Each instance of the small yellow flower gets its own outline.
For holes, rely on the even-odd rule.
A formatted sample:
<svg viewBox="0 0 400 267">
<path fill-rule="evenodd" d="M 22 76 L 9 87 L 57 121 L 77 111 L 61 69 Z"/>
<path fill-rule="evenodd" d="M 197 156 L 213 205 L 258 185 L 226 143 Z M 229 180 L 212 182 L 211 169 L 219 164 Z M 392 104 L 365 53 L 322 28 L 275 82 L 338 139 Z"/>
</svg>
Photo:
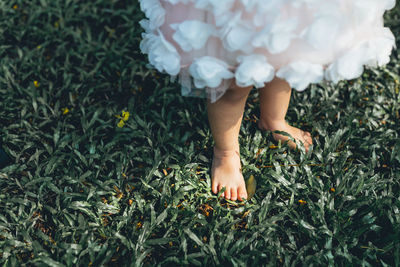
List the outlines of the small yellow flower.
<svg viewBox="0 0 400 267">
<path fill-rule="evenodd" d="M 57 21 L 55 22 L 54 23 L 54 27 L 57 28 L 59 27 L 59 22 Z"/>
<path fill-rule="evenodd" d="M 40 48 L 41 50 L 41 45 L 38 45 L 36 48 L 39 50 Z"/>
<path fill-rule="evenodd" d="M 38 88 L 40 84 L 39 82 L 35 80 L 34 82 L 33 82 L 35 87 Z"/>
<path fill-rule="evenodd" d="M 307 203 L 307 202 L 301 199 L 298 201 L 301 205 L 303 205 Z"/>
<path fill-rule="evenodd" d="M 13 8 L 14 10 L 18 9 L 18 5 L 16 4 L 12 6 L 14 7 Z"/>
<path fill-rule="evenodd" d="M 65 115 L 69 113 L 69 109 L 66 107 L 67 108 L 62 108 L 62 114 Z"/>
<path fill-rule="evenodd" d="M 122 111 L 122 119 L 123 121 L 127 121 L 129 119 L 130 113 L 127 111 Z"/>
<path fill-rule="evenodd" d="M 335 192 L 335 188 L 331 187 L 333 188 L 330 188 L 331 193 L 332 192 Z"/>
<path fill-rule="evenodd" d="M 117 125 L 119 128 L 122 128 L 125 124 L 126 123 L 122 120 L 121 119 Z"/>
<path fill-rule="evenodd" d="M 122 111 L 122 116 L 120 115 L 116 115 L 114 116 L 120 119 L 121 119 L 118 124 L 117 126 L 120 128 L 122 128 L 125 124 L 125 120 L 126 122 L 129 118 L 130 114 L 128 111 Z"/>
</svg>

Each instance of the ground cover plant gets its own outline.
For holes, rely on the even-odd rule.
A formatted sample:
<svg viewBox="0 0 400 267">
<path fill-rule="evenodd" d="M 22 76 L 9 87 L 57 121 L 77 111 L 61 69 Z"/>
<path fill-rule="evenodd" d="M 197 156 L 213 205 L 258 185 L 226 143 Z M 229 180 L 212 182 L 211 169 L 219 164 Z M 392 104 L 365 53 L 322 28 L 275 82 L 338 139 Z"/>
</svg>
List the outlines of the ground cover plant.
<svg viewBox="0 0 400 267">
<path fill-rule="evenodd" d="M 0 263 L 4 266 L 74 266 L 219 265 L 250 266 L 400 266 L 400 134 L 399 56 L 396 50 L 392 55 L 392 61 L 386 68 L 366 70 L 361 78 L 334 86 L 327 84 L 314 85 L 302 93 L 294 92 L 287 119 L 294 125 L 312 131 L 315 146 L 306 154 L 304 150 L 292 151 L 285 145 L 274 142 L 270 133 L 261 132 L 256 125 L 259 104 L 256 91 L 252 92 L 248 101 L 240 137 L 244 178 L 253 176 L 257 183 L 256 194 L 248 201 L 241 203 L 222 200 L 210 192 L 210 171 L 212 140 L 203 99 L 181 97 L 178 85 L 165 76 L 147 68 L 145 57 L 139 53 L 140 32 L 138 22 L 143 16 L 135 1 L 109 0 L 82 1 L 78 0 L 0 1 L 0 133 L 5 151 L 11 159 L 0 172 Z M 385 22 L 399 39 L 400 33 L 400 9 L 397 7 L 386 15 Z"/>
</svg>

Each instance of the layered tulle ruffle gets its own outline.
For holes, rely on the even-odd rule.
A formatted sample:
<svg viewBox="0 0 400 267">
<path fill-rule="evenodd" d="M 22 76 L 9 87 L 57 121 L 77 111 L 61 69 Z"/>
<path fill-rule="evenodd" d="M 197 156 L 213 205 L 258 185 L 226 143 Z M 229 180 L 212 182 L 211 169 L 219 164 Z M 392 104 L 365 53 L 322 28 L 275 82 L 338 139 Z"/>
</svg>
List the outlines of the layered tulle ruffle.
<svg viewBox="0 0 400 267">
<path fill-rule="evenodd" d="M 174 77 L 179 75 L 183 95 L 207 96 L 213 103 L 231 86 L 234 80 L 239 87 L 253 86 L 260 88 L 276 76 L 286 80 L 295 90 L 302 91 L 312 83 L 317 83 L 326 80 L 336 83 L 341 80 L 347 80 L 359 77 L 366 66 L 376 67 L 383 66 L 389 62 L 391 52 L 395 44 L 395 39 L 390 29 L 383 26 L 383 13 L 394 7 L 396 0 L 222 0 L 140 0 L 140 5 L 147 18 L 139 22 L 145 31 L 142 35 L 141 52 L 148 54 L 149 61 L 158 71 L 167 73 Z"/>
</svg>

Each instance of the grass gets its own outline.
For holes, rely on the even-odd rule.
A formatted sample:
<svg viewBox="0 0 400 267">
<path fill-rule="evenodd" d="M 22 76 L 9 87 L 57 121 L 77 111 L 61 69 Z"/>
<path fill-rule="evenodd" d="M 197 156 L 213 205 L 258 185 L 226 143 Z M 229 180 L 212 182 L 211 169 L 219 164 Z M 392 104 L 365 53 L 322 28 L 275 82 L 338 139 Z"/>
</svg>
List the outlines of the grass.
<svg viewBox="0 0 400 267">
<path fill-rule="evenodd" d="M 293 125 L 312 131 L 315 147 L 308 153 L 289 150 L 287 146 L 274 143 L 270 133 L 261 132 L 254 123 L 259 115 L 257 91 L 253 91 L 248 101 L 240 137 L 244 178 L 254 176 L 258 184 L 255 196 L 243 204 L 218 199 L 210 190 L 210 161 L 212 157 L 212 139 L 207 121 L 204 99 L 181 97 L 178 84 L 169 81 L 168 77 L 147 68 L 145 57 L 139 53 L 140 31 L 138 22 L 142 17 L 137 4 L 119 0 L 78 1 L 17 0 L 0 2 L 0 132 L 4 149 L 12 160 L 0 173 L 0 263 L 4 266 L 131 266 L 151 265 L 318 266 L 400 266 L 400 131 L 399 56 L 397 51 L 393 52 L 391 62 L 386 68 L 366 70 L 361 78 L 334 86 L 327 84 L 314 85 L 302 93 L 294 92 L 287 118 Z M 384 17 L 400 42 L 400 11 L 398 6 Z M 122 128 L 117 126 L 124 110 L 131 114 Z"/>
</svg>

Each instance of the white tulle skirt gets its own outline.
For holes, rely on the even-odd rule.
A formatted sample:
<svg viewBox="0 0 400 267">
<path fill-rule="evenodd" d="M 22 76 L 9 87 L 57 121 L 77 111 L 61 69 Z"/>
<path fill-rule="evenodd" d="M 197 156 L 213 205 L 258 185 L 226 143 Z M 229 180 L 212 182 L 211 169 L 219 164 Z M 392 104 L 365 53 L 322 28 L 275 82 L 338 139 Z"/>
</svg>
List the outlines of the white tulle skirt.
<svg viewBox="0 0 400 267">
<path fill-rule="evenodd" d="M 142 52 L 148 55 L 150 64 L 159 71 L 167 73 L 173 77 L 179 76 L 183 95 L 207 97 L 213 102 L 219 99 L 234 81 L 238 87 L 254 86 L 259 89 L 276 76 L 287 81 L 295 90 L 302 91 L 312 83 L 318 83 L 324 80 L 336 83 L 341 80 L 349 80 L 359 77 L 366 66 L 377 67 L 389 63 L 391 51 L 395 46 L 394 34 L 383 23 L 384 12 L 394 7 L 396 0 L 140 0 L 140 6 L 147 18 L 139 22 L 144 30 L 140 47 Z"/>
</svg>

